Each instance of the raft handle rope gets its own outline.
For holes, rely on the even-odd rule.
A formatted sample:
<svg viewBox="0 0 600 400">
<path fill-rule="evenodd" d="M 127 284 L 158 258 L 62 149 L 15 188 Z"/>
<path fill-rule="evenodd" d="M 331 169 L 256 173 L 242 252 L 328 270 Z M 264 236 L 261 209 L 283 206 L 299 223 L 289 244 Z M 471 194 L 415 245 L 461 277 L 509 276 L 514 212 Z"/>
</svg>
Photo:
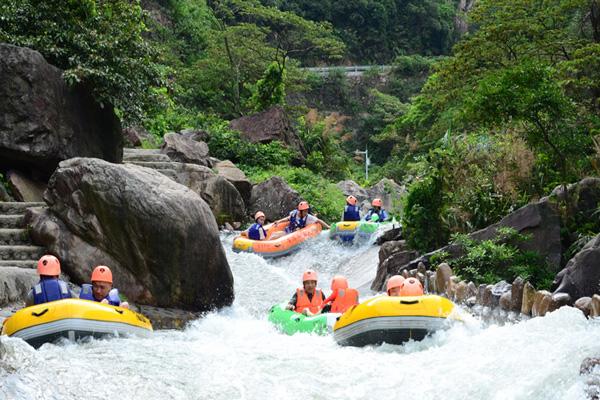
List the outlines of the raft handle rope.
<svg viewBox="0 0 600 400">
<path fill-rule="evenodd" d="M 38 313 L 34 312 L 32 312 L 32 315 L 36 317 L 39 317 L 43 315 L 49 311 L 49 309 L 47 308 L 42 311 Z"/>
<path fill-rule="evenodd" d="M 411 305 L 418 304 L 419 302 L 419 300 L 401 300 L 400 303 L 402 304 Z"/>
<path fill-rule="evenodd" d="M 123 310 L 115 309 L 116 312 L 120 314 L 123 314 L 124 311 Z"/>
</svg>

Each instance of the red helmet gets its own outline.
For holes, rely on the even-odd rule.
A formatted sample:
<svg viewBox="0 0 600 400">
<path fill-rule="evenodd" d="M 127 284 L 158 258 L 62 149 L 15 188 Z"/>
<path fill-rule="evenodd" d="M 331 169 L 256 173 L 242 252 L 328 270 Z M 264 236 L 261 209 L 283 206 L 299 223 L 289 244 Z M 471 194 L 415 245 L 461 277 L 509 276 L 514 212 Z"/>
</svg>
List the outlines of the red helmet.
<svg viewBox="0 0 600 400">
<path fill-rule="evenodd" d="M 254 216 L 254 219 L 255 221 L 259 219 L 257 218 L 264 217 L 265 217 L 265 214 L 261 211 L 257 211 Z"/>
<path fill-rule="evenodd" d="M 375 198 L 372 202 L 372 206 L 382 207 L 383 204 L 381 199 L 377 198 Z"/>
<path fill-rule="evenodd" d="M 400 289 L 400 296 L 421 296 L 424 294 L 423 287 L 419 280 L 415 278 L 407 278 L 403 283 Z"/>
<path fill-rule="evenodd" d="M 403 276 L 399 275 L 395 275 L 391 277 L 390 277 L 387 282 L 387 287 L 386 289 L 389 296 L 389 294 L 390 290 L 397 287 L 401 287 L 405 279 Z"/>
<path fill-rule="evenodd" d="M 55 256 L 51 255 L 43 255 L 39 260 L 37 266 L 37 271 L 39 275 L 56 276 L 60 275 L 61 271 L 60 262 Z"/>
<path fill-rule="evenodd" d="M 308 202 L 304 201 L 302 201 L 298 204 L 297 209 L 300 211 L 304 210 L 308 210 L 309 209 L 309 205 Z"/>
<path fill-rule="evenodd" d="M 112 284 L 113 282 L 112 273 L 110 269 L 106 266 L 98 266 L 93 270 L 92 274 L 91 279 L 92 282 L 96 281 L 107 282 Z"/>
<path fill-rule="evenodd" d="M 310 270 L 306 270 L 303 274 L 302 279 L 303 282 L 307 281 L 311 281 L 311 280 L 315 281 L 319 280 L 317 278 L 317 274 L 314 270 L 308 269 Z"/>
<path fill-rule="evenodd" d="M 348 287 L 348 282 L 346 278 L 342 276 L 338 275 L 332 279 L 331 288 L 331 290 L 334 291 L 341 289 L 347 289 Z"/>
<path fill-rule="evenodd" d="M 352 195 L 349 195 L 346 199 L 347 203 L 353 206 L 355 206 L 357 202 L 357 198 Z"/>
</svg>

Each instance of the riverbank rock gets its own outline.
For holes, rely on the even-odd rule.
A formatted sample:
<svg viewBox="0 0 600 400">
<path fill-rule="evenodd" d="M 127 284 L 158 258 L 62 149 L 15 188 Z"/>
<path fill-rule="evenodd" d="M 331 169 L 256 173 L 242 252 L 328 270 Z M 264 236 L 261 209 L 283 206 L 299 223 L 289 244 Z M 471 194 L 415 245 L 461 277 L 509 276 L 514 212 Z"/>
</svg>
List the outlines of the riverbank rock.
<svg viewBox="0 0 600 400">
<path fill-rule="evenodd" d="M 226 179 L 233 184 L 240 194 L 246 206 L 250 205 L 250 201 L 252 190 L 252 185 L 243 171 L 238 168 L 229 160 L 221 161 L 215 164 L 214 168 L 218 174 Z"/>
<path fill-rule="evenodd" d="M 32 237 L 60 257 L 65 269 L 77 284 L 87 281 L 90 269 L 104 260 L 94 254 L 92 248 L 97 249 L 98 256 L 109 256 L 112 260 L 109 266 L 116 275 L 115 286 L 121 287 L 120 276 L 133 282 L 121 290 L 133 302 L 146 305 L 202 311 L 231 304 L 233 297 L 233 278 L 219 239 L 217 226 L 208 205 L 196 193 L 155 171 L 133 165 L 116 165 L 96 159 L 75 158 L 61 163 L 50 181 L 45 197 L 53 217 L 60 221 L 71 234 L 87 244 L 89 255 L 84 261 L 77 251 L 59 239 L 63 233 L 61 225 L 43 218 L 31 225 Z"/>
<path fill-rule="evenodd" d="M 402 241 L 390 241 L 382 244 L 379 250 L 379 262 L 381 263 L 387 259 L 391 255 L 398 252 L 407 251 L 407 245 L 405 241 L 401 240 Z"/>
<path fill-rule="evenodd" d="M 43 201 L 43 194 L 46 188 L 45 183 L 37 181 L 18 171 L 14 170 L 9 170 L 6 176 L 11 192 L 17 201 L 22 202 L 39 202 Z"/>
<path fill-rule="evenodd" d="M 301 140 L 292 125 L 290 120 L 282 107 L 278 106 L 274 106 L 264 111 L 253 115 L 241 117 L 230 122 L 229 127 L 240 132 L 243 138 L 252 143 L 269 143 L 277 140 L 296 152 L 296 163 L 303 164 L 307 153 Z"/>
<path fill-rule="evenodd" d="M 566 293 L 556 293 L 551 296 L 551 300 L 548 312 L 554 311 L 562 307 L 563 306 L 567 306 L 572 304 L 572 301 L 570 296 Z"/>
<path fill-rule="evenodd" d="M 527 315 L 531 315 L 532 310 L 535 299 L 535 288 L 528 282 L 524 283 L 523 291 L 522 304 L 521 309 L 521 313 Z"/>
<path fill-rule="evenodd" d="M 377 274 L 371 285 L 371 289 L 375 291 L 384 291 L 387 280 L 390 276 L 403 273 L 401 267 L 419 254 L 415 251 L 399 251 L 392 254 L 381 263 L 378 265 Z M 416 270 L 415 270 L 412 277 L 416 277 Z"/>
<path fill-rule="evenodd" d="M 592 299 L 589 297 L 582 297 L 576 301 L 574 305 L 577 309 L 581 310 L 586 317 L 589 317 L 591 312 L 591 307 Z"/>
<path fill-rule="evenodd" d="M 592 317 L 596 317 L 600 316 L 600 295 L 596 294 L 592 296 L 591 303 L 591 311 L 590 316 Z"/>
<path fill-rule="evenodd" d="M 437 292 L 440 294 L 446 293 L 451 281 L 451 279 L 453 272 L 450 266 L 446 263 L 442 263 L 437 267 L 436 274 L 435 287 Z"/>
<path fill-rule="evenodd" d="M 552 298 L 552 294 L 545 290 L 540 290 L 535 293 L 533 306 L 531 312 L 533 317 L 543 317 L 549 310 L 551 304 Z"/>
<path fill-rule="evenodd" d="M 161 148 L 161 153 L 165 154 L 172 160 L 177 162 L 195 164 L 208 167 L 212 167 L 212 165 L 209 154 L 209 146 L 204 142 L 200 142 L 189 139 L 181 135 L 174 133 L 169 133 L 164 136 L 164 142 Z"/>
<path fill-rule="evenodd" d="M 509 310 L 515 312 L 520 312 L 522 308 L 523 296 L 524 289 L 525 283 L 521 277 L 517 277 L 513 282 L 511 289 L 511 296 Z"/>
<path fill-rule="evenodd" d="M 30 289 L 38 282 L 39 278 L 36 272 L 36 270 L 32 269 L 13 267 L 0 267 L 0 308 L 7 304 L 11 303 L 24 301 L 25 298 Z"/>
<path fill-rule="evenodd" d="M 557 288 L 553 293 L 567 293 L 574 299 L 582 297 L 590 297 L 600 292 L 600 235 L 598 235 L 591 240 L 570 260 L 562 271 L 555 278 L 554 284 Z"/>
<path fill-rule="evenodd" d="M 161 329 L 174 329 L 181 330 L 185 328 L 188 323 L 200 317 L 199 313 L 179 309 L 161 308 L 143 305 L 138 307 L 138 312 L 146 316 L 151 322 L 154 330 Z"/>
<path fill-rule="evenodd" d="M 287 216 L 289 212 L 296 208 L 301 199 L 300 195 L 294 190 L 279 176 L 275 176 L 253 187 L 251 197 L 249 211 L 252 214 L 261 209 L 266 215 L 267 219 L 273 221 Z"/>
<path fill-rule="evenodd" d="M 113 162 L 120 162 L 122 158 L 122 137 L 120 123 L 110 106 L 100 107 L 93 99 L 90 92 L 81 86 L 67 85 L 62 76 L 62 71 L 46 62 L 41 54 L 31 49 L 0 43 L 0 116 L 0 163 L 0 169 L 17 168 L 27 172 L 34 169 L 46 174 L 46 178 L 52 173 L 60 161 L 76 156 L 97 157 Z"/>
</svg>

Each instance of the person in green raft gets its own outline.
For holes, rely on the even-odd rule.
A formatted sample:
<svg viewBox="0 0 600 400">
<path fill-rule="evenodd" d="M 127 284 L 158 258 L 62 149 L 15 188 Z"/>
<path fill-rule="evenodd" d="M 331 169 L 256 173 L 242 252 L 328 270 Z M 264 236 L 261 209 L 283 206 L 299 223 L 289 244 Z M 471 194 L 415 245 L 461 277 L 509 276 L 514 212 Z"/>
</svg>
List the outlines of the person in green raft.
<svg viewBox="0 0 600 400">
<path fill-rule="evenodd" d="M 302 277 L 303 283 L 303 289 L 298 288 L 286 307 L 286 309 L 294 311 L 309 316 L 315 315 L 321 312 L 329 312 L 331 306 L 328 304 L 321 310 L 322 305 L 325 299 L 325 296 L 321 290 L 317 288 L 317 273 L 313 270 L 309 269 L 304 272 Z"/>
</svg>

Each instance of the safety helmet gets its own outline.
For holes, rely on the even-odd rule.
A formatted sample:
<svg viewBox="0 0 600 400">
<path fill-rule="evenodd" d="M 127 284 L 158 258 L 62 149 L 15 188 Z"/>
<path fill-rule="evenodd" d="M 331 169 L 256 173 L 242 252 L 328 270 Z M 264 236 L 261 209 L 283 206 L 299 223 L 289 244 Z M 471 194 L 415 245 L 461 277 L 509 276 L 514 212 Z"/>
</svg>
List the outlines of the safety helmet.
<svg viewBox="0 0 600 400">
<path fill-rule="evenodd" d="M 37 271 L 39 275 L 56 276 L 60 275 L 61 271 L 60 262 L 55 256 L 51 255 L 43 255 L 39 260 L 37 264 Z"/>
<path fill-rule="evenodd" d="M 341 289 L 347 289 L 348 287 L 348 282 L 346 278 L 342 276 L 338 275 L 333 277 L 331 284 L 331 290 L 334 291 Z"/>
<path fill-rule="evenodd" d="M 113 283 L 113 279 L 111 270 L 106 266 L 99 266 L 95 267 L 92 273 L 91 280 L 92 282 L 97 281 L 107 282 L 112 284 Z"/>
<path fill-rule="evenodd" d="M 317 278 L 317 274 L 314 270 L 308 269 L 303 273 L 302 280 L 303 282 L 307 281 L 311 281 L 311 280 L 315 281 L 319 280 Z"/>
<path fill-rule="evenodd" d="M 403 276 L 399 275 L 393 275 L 395 276 L 390 277 L 387 282 L 387 288 L 386 288 L 388 295 L 392 288 L 401 287 L 405 279 Z"/>
<path fill-rule="evenodd" d="M 308 210 L 309 209 L 309 205 L 308 202 L 304 201 L 302 201 L 298 204 L 297 209 L 300 211 L 304 210 Z"/>
<path fill-rule="evenodd" d="M 420 296 L 424 294 L 423 287 L 421 283 L 418 279 L 414 278 L 409 278 L 404 280 L 400 289 L 400 296 Z"/>
<path fill-rule="evenodd" d="M 346 199 L 347 203 L 348 203 L 353 206 L 355 206 L 357 202 L 357 198 L 352 195 L 349 195 Z"/>
<path fill-rule="evenodd" d="M 255 221 L 259 219 L 257 218 L 264 217 L 265 217 L 265 214 L 261 211 L 257 211 L 254 216 L 254 219 Z"/>
<path fill-rule="evenodd" d="M 375 198 L 372 202 L 372 206 L 382 207 L 383 204 L 381 199 L 379 198 Z"/>
</svg>

